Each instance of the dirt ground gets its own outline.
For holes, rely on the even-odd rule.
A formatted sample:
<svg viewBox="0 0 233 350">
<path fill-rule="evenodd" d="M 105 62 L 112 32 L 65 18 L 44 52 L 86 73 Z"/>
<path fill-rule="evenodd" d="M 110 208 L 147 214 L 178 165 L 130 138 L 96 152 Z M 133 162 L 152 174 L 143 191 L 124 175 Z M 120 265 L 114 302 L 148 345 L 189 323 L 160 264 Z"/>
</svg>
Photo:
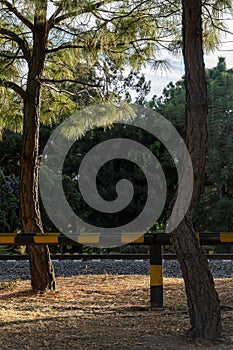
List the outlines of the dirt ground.
<svg viewBox="0 0 233 350">
<path fill-rule="evenodd" d="M 119 275 L 81 275 L 67 278 L 61 277 L 57 279 L 57 291 L 40 294 L 33 294 L 30 290 L 30 281 L 21 281 L 0 283 L 0 349 L 8 350 L 23 349 L 52 349 L 56 350 L 67 349 L 94 350 L 98 349 L 125 350 L 153 350 L 187 350 L 191 349 L 212 350 L 222 349 L 227 350 L 233 349 L 233 279 L 217 279 L 216 283 L 222 306 L 223 332 L 223 339 L 219 342 L 214 343 L 193 341 L 187 340 L 184 335 L 189 327 L 189 318 L 185 298 L 184 287 L 182 279 L 174 278 L 164 278 L 164 308 L 151 310 L 149 306 L 149 277 L 138 275 L 129 276 Z"/>
</svg>

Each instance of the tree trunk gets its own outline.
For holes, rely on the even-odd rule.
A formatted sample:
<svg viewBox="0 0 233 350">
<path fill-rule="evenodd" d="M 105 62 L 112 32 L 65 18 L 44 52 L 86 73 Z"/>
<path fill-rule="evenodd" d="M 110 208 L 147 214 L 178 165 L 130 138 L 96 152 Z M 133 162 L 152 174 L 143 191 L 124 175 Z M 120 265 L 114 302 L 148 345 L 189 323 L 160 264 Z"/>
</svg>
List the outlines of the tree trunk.
<svg viewBox="0 0 233 350">
<path fill-rule="evenodd" d="M 202 4 L 201 0 L 183 0 L 183 51 L 185 67 L 186 101 L 186 143 L 191 156 L 194 172 L 194 186 L 192 199 L 189 210 L 182 222 L 172 234 L 172 240 L 181 268 L 184 280 L 190 317 L 191 328 L 188 335 L 193 338 L 212 339 L 220 337 L 221 333 L 221 324 L 220 305 L 213 278 L 209 270 L 208 263 L 201 247 L 195 236 L 192 224 L 192 216 L 195 203 L 200 193 L 203 181 L 206 158 L 208 147 L 207 120 L 207 92 L 202 44 L 202 34 L 201 11 Z"/>
<path fill-rule="evenodd" d="M 22 231 L 26 233 L 36 233 L 43 232 L 39 206 L 38 193 L 38 154 L 39 136 L 41 97 L 41 88 L 40 79 L 43 72 L 46 51 L 47 36 L 46 11 L 41 12 L 37 8 L 34 23 L 33 50 L 31 63 L 29 69 L 26 91 L 24 101 L 24 123 L 22 147 L 21 161 L 20 188 L 20 210 Z M 55 279 L 54 272 L 49 252 L 48 246 L 44 245 L 37 245 L 33 244 L 28 246 L 31 276 L 31 285 L 34 290 L 38 290 L 55 289 Z"/>
</svg>

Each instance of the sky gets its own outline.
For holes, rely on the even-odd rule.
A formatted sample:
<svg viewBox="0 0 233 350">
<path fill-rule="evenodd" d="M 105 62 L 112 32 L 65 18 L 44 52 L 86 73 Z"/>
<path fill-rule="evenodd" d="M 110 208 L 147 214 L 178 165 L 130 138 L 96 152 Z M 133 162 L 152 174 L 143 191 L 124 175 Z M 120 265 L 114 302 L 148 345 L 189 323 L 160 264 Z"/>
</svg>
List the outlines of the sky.
<svg viewBox="0 0 233 350">
<path fill-rule="evenodd" d="M 168 58 L 170 65 L 170 71 L 158 71 L 154 72 L 148 68 L 142 70 L 148 80 L 151 80 L 151 92 L 147 99 L 155 95 L 160 96 L 164 88 L 171 81 L 175 82 L 181 79 L 184 74 L 183 59 L 181 54 L 177 57 L 172 56 L 165 53 L 163 58 Z M 220 47 L 212 53 L 204 56 L 206 68 L 212 68 L 216 66 L 218 61 L 218 57 L 225 57 L 227 66 L 228 69 L 233 68 L 233 21 L 232 19 L 228 24 L 228 29 L 232 34 L 227 34 L 222 37 L 222 43 Z"/>
<path fill-rule="evenodd" d="M 182 53 L 180 53 L 180 56 L 174 56 L 165 52 L 162 58 L 166 58 L 168 60 L 170 67 L 169 71 L 159 70 L 155 72 L 147 68 L 141 70 L 141 73 L 145 73 L 146 79 L 151 81 L 151 91 L 147 98 L 148 100 L 155 95 L 160 96 L 163 90 L 170 81 L 176 82 L 181 79 L 184 74 L 184 70 Z M 206 68 L 212 68 L 216 66 L 218 61 L 218 57 L 225 57 L 226 59 L 227 68 L 233 68 L 233 19 L 228 19 L 226 23 L 228 27 L 228 31 L 232 34 L 223 35 L 222 40 L 222 45 L 215 52 L 204 56 Z M 54 10 L 53 6 L 50 3 L 48 17 L 52 14 Z M 133 98 L 136 96 L 134 92 L 130 92 Z"/>
</svg>

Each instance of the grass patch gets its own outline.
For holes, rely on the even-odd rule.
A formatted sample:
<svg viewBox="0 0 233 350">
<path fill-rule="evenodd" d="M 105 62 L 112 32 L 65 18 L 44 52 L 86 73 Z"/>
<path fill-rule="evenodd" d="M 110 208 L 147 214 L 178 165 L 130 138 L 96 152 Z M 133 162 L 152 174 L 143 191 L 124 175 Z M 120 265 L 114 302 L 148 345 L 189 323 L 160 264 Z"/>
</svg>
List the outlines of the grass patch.
<svg viewBox="0 0 233 350">
<path fill-rule="evenodd" d="M 11 290 L 15 288 L 17 281 L 17 280 L 15 281 L 0 281 L 0 290 Z"/>
</svg>

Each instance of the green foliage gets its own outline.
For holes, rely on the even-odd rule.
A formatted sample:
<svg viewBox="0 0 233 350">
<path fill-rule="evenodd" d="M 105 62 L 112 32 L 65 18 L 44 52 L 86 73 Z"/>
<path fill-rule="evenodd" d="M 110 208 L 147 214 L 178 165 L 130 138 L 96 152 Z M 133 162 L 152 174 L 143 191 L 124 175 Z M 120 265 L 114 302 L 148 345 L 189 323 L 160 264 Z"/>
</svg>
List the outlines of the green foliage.
<svg viewBox="0 0 233 350">
<path fill-rule="evenodd" d="M 0 143 L 0 167 L 2 171 L 5 176 L 9 176 L 13 178 L 17 178 L 19 177 L 20 167 L 19 161 L 21 149 L 22 140 L 22 136 L 23 135 L 14 133 L 6 129 L 3 133 L 1 142 Z"/>
<path fill-rule="evenodd" d="M 175 83 L 171 82 L 163 89 L 163 93 L 161 97 L 157 98 L 157 97 L 153 98 L 148 104 L 148 107 L 154 109 L 164 116 L 170 120 L 172 124 L 176 126 L 177 129 L 183 138 L 185 137 L 185 125 L 184 121 L 185 109 L 185 92 L 184 81 L 182 80 Z"/>
<path fill-rule="evenodd" d="M 2 232 L 14 232 L 18 229 L 19 225 L 19 221 L 18 200 L 18 180 L 8 176 L 4 176 L 3 172 L 0 169 L 0 226 Z"/>
<path fill-rule="evenodd" d="M 22 99 L 17 95 L 11 91 L 4 87 L 0 86 L 0 138 L 1 140 L 3 130 L 6 128 L 13 131 L 18 132 L 22 132 L 23 110 Z"/>
<path fill-rule="evenodd" d="M 134 190 L 134 196 L 132 201 L 125 209 L 118 213 L 110 214 L 100 213 L 91 208 L 83 201 L 82 196 L 75 201 L 75 205 L 70 204 L 77 215 L 85 220 L 89 223 L 102 227 L 115 227 L 119 223 L 123 224 L 135 219 L 144 207 L 147 197 L 147 183 L 144 174 L 136 164 L 120 159 L 115 159 L 106 163 L 98 172 L 96 181 L 97 185 L 97 189 L 101 197 L 110 201 L 116 199 L 116 184 L 121 178 L 127 179 L 133 184 Z M 79 192 L 78 170 L 84 156 L 94 147 L 100 143 L 111 138 L 125 137 L 135 141 L 139 141 L 151 150 L 161 163 L 167 178 L 169 200 L 174 192 L 174 188 L 177 178 L 171 158 L 166 150 L 152 135 L 147 133 L 140 128 L 136 128 L 128 125 L 113 124 L 111 128 L 98 128 L 90 130 L 73 145 L 64 163 L 63 173 L 71 178 L 75 187 Z M 161 225 L 165 222 L 165 209 L 160 221 Z M 148 158 L 144 157 L 145 167 L 148 162 Z"/>
<path fill-rule="evenodd" d="M 19 193 L 18 189 L 19 185 L 19 154 L 21 146 L 21 135 L 15 134 L 9 131 L 4 133 L 2 142 L 0 142 L 0 227 L 1 232 L 16 232 L 19 228 Z M 0 254 L 10 254 L 16 252 L 17 248 L 10 246 L 0 246 Z"/>
<path fill-rule="evenodd" d="M 119 91 L 124 90 L 126 77 L 123 73 L 126 67 L 131 73 L 139 71 L 142 66 L 146 64 L 156 69 L 159 65 L 166 63 L 160 56 L 160 50 L 166 47 L 174 52 L 181 48 L 181 1 L 143 1 L 139 0 L 115 1 L 108 0 L 104 1 L 84 0 L 80 1 L 30 0 L 18 1 L 0 1 L 1 20 L 0 18 L 1 45 L 0 56 L 0 107 L 1 129 L 6 128 L 19 132 L 22 130 L 22 93 L 26 87 L 30 65 L 30 56 L 33 52 L 34 40 L 33 32 L 35 23 L 40 22 L 42 26 L 47 20 L 48 38 L 44 40 L 47 48 L 43 75 L 40 79 L 43 87 L 41 122 L 51 125 L 65 115 L 70 115 L 79 107 L 102 99 L 119 97 Z M 232 10 L 232 1 L 228 0 L 221 1 L 211 0 L 203 2 L 204 41 L 208 49 L 213 49 L 220 41 L 220 29 L 224 27 L 223 20 L 224 12 Z M 20 97 L 18 88 L 11 83 L 17 84 L 21 91 Z"/>
<path fill-rule="evenodd" d="M 225 59 L 220 57 L 217 67 L 207 70 L 209 112 L 208 117 L 209 145 L 209 151 L 205 171 L 206 175 L 202 193 L 195 209 L 194 222 L 195 229 L 198 231 L 231 231 L 233 226 L 233 218 L 232 214 L 233 204 L 233 181 L 232 177 L 233 167 L 233 69 L 226 70 L 226 66 Z M 155 109 L 164 116 L 171 121 L 184 138 L 185 134 L 185 92 L 183 80 L 173 84 L 172 82 L 164 89 L 162 97 L 153 100 L 149 103 L 150 107 Z"/>
</svg>

